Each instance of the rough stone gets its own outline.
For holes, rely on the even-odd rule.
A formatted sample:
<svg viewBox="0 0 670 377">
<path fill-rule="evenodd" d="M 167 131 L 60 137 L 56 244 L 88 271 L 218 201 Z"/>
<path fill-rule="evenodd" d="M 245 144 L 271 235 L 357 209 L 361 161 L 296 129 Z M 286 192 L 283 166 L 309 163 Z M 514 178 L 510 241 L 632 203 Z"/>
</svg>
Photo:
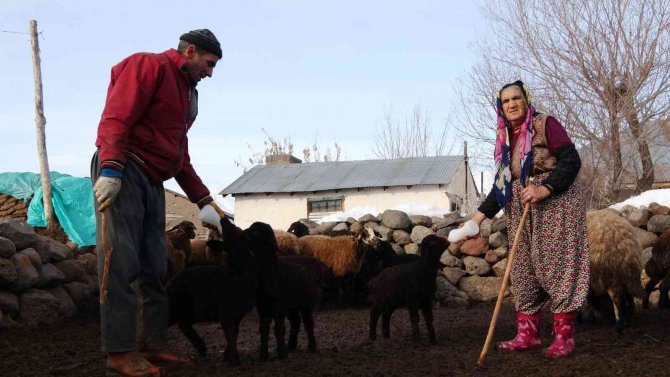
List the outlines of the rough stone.
<svg viewBox="0 0 670 377">
<path fill-rule="evenodd" d="M 36 287 L 41 288 L 53 287 L 62 284 L 66 282 L 66 278 L 63 272 L 51 263 L 49 263 L 44 265 L 40 273 L 39 280 L 36 284 Z"/>
<path fill-rule="evenodd" d="M 670 208 L 666 206 L 658 204 L 659 203 L 653 202 L 651 203 L 650 203 L 648 208 L 650 212 L 654 215 L 670 215 Z"/>
<path fill-rule="evenodd" d="M 28 257 L 35 268 L 38 272 L 38 273 L 41 272 L 42 268 L 42 260 L 40 255 L 32 248 L 27 248 L 18 252 L 18 254 L 24 255 Z"/>
<path fill-rule="evenodd" d="M 429 235 L 433 235 L 435 233 L 429 228 L 421 225 L 413 226 L 410 237 L 412 241 L 413 242 L 419 244 L 420 244 L 423 239 L 427 236 Z"/>
<path fill-rule="evenodd" d="M 657 242 L 658 236 L 654 233 L 637 227 L 633 227 L 633 232 L 635 237 L 643 248 L 646 248 L 652 246 Z"/>
<path fill-rule="evenodd" d="M 0 258 L 0 287 L 11 287 L 17 281 L 18 275 L 16 268 L 13 262 L 7 259 Z"/>
<path fill-rule="evenodd" d="M 392 234 L 393 234 L 392 238 L 394 242 L 401 246 L 403 246 L 412 242 L 412 240 L 409 233 L 403 230 L 394 230 Z"/>
<path fill-rule="evenodd" d="M 338 224 L 333 227 L 332 227 L 328 233 L 329 235 L 333 236 L 346 235 L 350 235 L 351 233 L 348 225 L 345 221 L 340 223 L 336 223 Z"/>
<path fill-rule="evenodd" d="M 440 262 L 444 265 L 448 267 L 453 267 L 462 268 L 463 266 L 463 261 L 460 259 L 454 256 L 449 253 L 443 253 L 440 259 Z"/>
<path fill-rule="evenodd" d="M 88 284 L 79 282 L 70 282 L 62 285 L 62 286 L 67 292 L 72 299 L 75 305 L 79 305 L 84 302 L 91 297 L 92 292 Z"/>
<path fill-rule="evenodd" d="M 379 221 L 376 216 L 375 216 L 371 214 L 365 214 L 358 219 L 358 222 L 365 224 L 365 223 L 372 222 L 378 223 Z"/>
<path fill-rule="evenodd" d="M 508 250 L 507 246 L 502 246 L 493 250 L 498 258 L 498 259 L 502 259 L 506 258 L 508 254 Z"/>
<path fill-rule="evenodd" d="M 450 253 L 456 257 L 461 257 L 460 248 L 460 244 L 461 246 L 462 242 L 458 242 L 454 243 L 450 243 L 447 249 Z"/>
<path fill-rule="evenodd" d="M 14 243 L 17 250 L 20 250 L 32 246 L 33 244 L 39 236 L 38 234 L 34 232 L 33 228 L 24 221 L 8 218 L 0 218 L 0 234 Z"/>
<path fill-rule="evenodd" d="M 647 230 L 655 233 L 659 234 L 663 232 L 670 227 L 670 215 L 653 215 L 647 223 Z"/>
<path fill-rule="evenodd" d="M 460 253 L 467 255 L 474 256 L 483 256 L 489 248 L 487 241 L 481 237 L 477 237 L 477 238 L 466 240 L 460 245 Z"/>
<path fill-rule="evenodd" d="M 68 259 L 54 264 L 64 275 L 66 281 L 70 282 L 71 281 L 86 282 L 85 277 L 86 273 L 82 267 L 79 263 L 72 259 Z"/>
<path fill-rule="evenodd" d="M 59 317 L 58 310 L 59 304 L 59 300 L 50 293 L 44 290 L 31 289 L 19 296 L 20 316 L 21 323 L 33 325 L 54 323 Z"/>
<path fill-rule="evenodd" d="M 10 259 L 16 269 L 17 275 L 16 280 L 12 286 L 11 289 L 15 291 L 19 291 L 24 290 L 33 286 L 39 282 L 39 272 L 34 267 L 29 257 L 21 254 L 16 254 Z"/>
<path fill-rule="evenodd" d="M 466 294 L 458 289 L 458 288 L 445 279 L 444 277 L 438 276 L 436 280 L 436 287 L 435 300 L 439 302 L 443 305 L 450 305 L 457 306 L 468 305 L 468 298 Z"/>
<path fill-rule="evenodd" d="M 498 262 L 500 260 L 499 259 L 496 253 L 492 250 L 488 250 L 485 255 L 484 259 L 488 264 L 492 265 Z"/>
<path fill-rule="evenodd" d="M 462 268 L 454 267 L 445 267 L 442 271 L 444 275 L 444 276 L 451 284 L 456 285 L 461 278 L 466 275 L 466 272 L 461 269 Z"/>
<path fill-rule="evenodd" d="M 349 229 L 354 234 L 356 234 L 362 230 L 363 230 L 364 227 L 362 223 L 358 222 L 353 222 L 355 223 L 352 223 Z"/>
<path fill-rule="evenodd" d="M 412 225 L 410 221 L 409 217 L 405 212 L 397 210 L 385 210 L 381 215 L 381 224 L 389 228 L 394 229 L 398 229 L 407 230 L 411 229 Z"/>
<path fill-rule="evenodd" d="M 463 217 L 462 217 L 460 213 L 456 211 L 452 212 L 444 215 L 444 222 L 448 225 L 456 224 L 462 222 Z"/>
<path fill-rule="evenodd" d="M 503 217 L 498 218 L 494 218 L 491 227 L 491 232 L 493 233 L 498 232 L 502 232 L 506 234 L 507 234 L 507 230 L 506 215 L 501 216 Z"/>
<path fill-rule="evenodd" d="M 62 316 L 67 317 L 71 317 L 77 314 L 78 310 L 72 299 L 64 289 L 60 287 L 57 287 L 46 290 L 51 294 L 58 299 L 58 313 Z"/>
<path fill-rule="evenodd" d="M 410 215 L 409 218 L 412 225 L 413 226 L 418 226 L 418 225 L 430 228 L 432 225 L 432 221 L 431 217 L 423 215 Z"/>
<path fill-rule="evenodd" d="M 405 253 L 408 254 L 420 255 L 420 249 L 418 244 L 414 243 L 411 243 L 404 246 Z"/>
<path fill-rule="evenodd" d="M 12 241 L 4 237 L 0 237 L 0 258 L 4 258 L 8 259 L 12 257 L 16 252 L 16 247 Z"/>
<path fill-rule="evenodd" d="M 492 230 L 493 220 L 487 218 L 483 221 L 482 222 L 480 226 L 480 235 L 485 238 L 488 238 L 492 233 L 491 228 Z"/>
<path fill-rule="evenodd" d="M 371 224 L 374 224 L 374 228 L 373 228 L 376 233 L 378 233 L 383 240 L 389 240 L 389 241 L 393 240 L 393 234 L 394 230 L 388 227 L 374 223 Z"/>
<path fill-rule="evenodd" d="M 652 251 L 653 247 L 647 247 L 640 251 L 639 256 L 640 262 L 643 267 L 645 266 L 647 262 L 651 259 L 652 255 Z"/>
<path fill-rule="evenodd" d="M 316 234 L 329 234 L 329 233 L 337 224 L 337 222 L 324 222 L 316 227 L 315 230 Z"/>
<path fill-rule="evenodd" d="M 395 243 L 391 243 L 392 248 L 394 252 L 398 255 L 406 254 L 405 253 L 405 249 L 401 246 Z"/>
<path fill-rule="evenodd" d="M 508 246 L 508 240 L 507 235 L 499 231 L 492 233 L 488 239 L 488 241 L 489 245 L 493 248 L 497 248 L 503 246 Z"/>
<path fill-rule="evenodd" d="M 494 277 L 469 276 L 461 278 L 458 286 L 460 290 L 466 293 L 469 298 L 474 301 L 484 302 L 488 302 L 496 300 L 502 283 L 502 278 Z M 509 291 L 506 289 L 506 295 L 509 295 Z"/>
<path fill-rule="evenodd" d="M 477 257 L 467 256 L 463 259 L 463 263 L 465 266 L 465 271 L 470 275 L 475 275 L 482 276 L 486 275 L 490 272 L 491 268 L 489 264 L 483 259 Z"/>
<path fill-rule="evenodd" d="M 507 264 L 508 259 L 506 257 L 495 264 L 492 267 L 494 275 L 498 277 L 503 277 L 504 275 Z"/>
<path fill-rule="evenodd" d="M 642 225 L 646 224 L 649 219 L 650 215 L 650 211 L 644 208 L 639 208 L 634 210 L 628 215 L 627 219 L 633 227 L 639 227 Z"/>
<path fill-rule="evenodd" d="M 458 228 L 458 226 L 456 225 L 451 225 L 444 227 L 440 228 L 435 231 L 435 234 L 440 237 L 447 238 L 450 231 L 451 232 L 453 230 Z"/>
<path fill-rule="evenodd" d="M 85 253 L 78 257 L 77 260 L 82 263 L 83 263 L 82 267 L 84 268 L 85 272 L 89 274 L 93 274 L 96 273 L 97 269 L 97 256 L 91 253 Z"/>
</svg>

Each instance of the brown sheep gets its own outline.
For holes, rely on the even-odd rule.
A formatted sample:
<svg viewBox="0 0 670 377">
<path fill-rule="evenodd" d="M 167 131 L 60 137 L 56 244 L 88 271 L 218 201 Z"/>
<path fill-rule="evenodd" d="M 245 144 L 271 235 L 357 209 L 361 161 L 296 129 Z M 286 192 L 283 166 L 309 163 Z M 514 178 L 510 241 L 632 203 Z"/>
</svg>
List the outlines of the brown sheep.
<svg viewBox="0 0 670 377">
<path fill-rule="evenodd" d="M 298 237 L 295 235 L 286 231 L 278 230 L 274 230 L 275 237 L 279 248 L 279 255 L 294 255 L 298 254 Z"/>
<path fill-rule="evenodd" d="M 196 232 L 195 234 L 196 227 L 191 221 L 183 221 L 166 231 L 166 242 L 168 258 L 167 281 L 171 280 L 176 274 L 184 268 L 191 254 L 191 239 L 195 238 Z"/>
<path fill-rule="evenodd" d="M 622 332 L 624 323 L 629 324 L 634 312 L 634 304 L 633 297 L 643 298 L 643 290 L 640 282 L 641 266 L 639 259 L 641 247 L 634 234 L 632 225 L 625 219 L 607 209 L 587 212 L 587 229 L 590 252 L 590 289 L 594 295 L 608 295 L 613 305 L 617 331 Z"/>
<path fill-rule="evenodd" d="M 332 237 L 320 235 L 311 235 L 298 238 L 298 249 L 301 255 L 313 256 L 320 260 L 330 268 L 340 292 L 340 305 L 347 301 L 354 304 L 364 303 L 367 295 L 367 285 L 370 279 L 378 274 L 381 270 L 381 259 L 377 250 L 378 240 L 370 230 L 364 229 L 353 236 L 340 236 Z"/>
<path fill-rule="evenodd" d="M 223 240 L 222 236 L 217 228 L 209 228 L 207 240 L 203 240 L 195 239 L 191 240 L 191 256 L 188 260 L 188 266 L 191 266 L 207 264 L 212 264 L 221 265 L 225 264 L 227 253 L 211 249 L 211 248 L 207 246 L 207 241 L 214 240 Z"/>
<path fill-rule="evenodd" d="M 670 308 L 670 298 L 667 291 L 670 290 L 670 229 L 667 229 L 660 235 L 652 249 L 652 256 L 645 266 L 645 270 L 650 279 L 645 288 L 645 295 L 643 301 L 643 307 L 646 309 L 649 305 L 649 296 L 660 281 L 659 291 L 660 294 L 658 304 L 658 308 L 662 309 L 666 309 Z"/>
</svg>

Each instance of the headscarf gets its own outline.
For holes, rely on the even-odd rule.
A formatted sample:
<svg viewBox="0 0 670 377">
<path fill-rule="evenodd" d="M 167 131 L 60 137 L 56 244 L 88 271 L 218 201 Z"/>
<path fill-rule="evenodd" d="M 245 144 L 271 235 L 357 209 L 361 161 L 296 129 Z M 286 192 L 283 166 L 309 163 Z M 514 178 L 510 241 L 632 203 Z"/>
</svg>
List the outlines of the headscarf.
<svg viewBox="0 0 670 377">
<path fill-rule="evenodd" d="M 532 126 L 532 120 L 535 110 L 531 103 L 531 99 L 530 92 L 525 84 L 520 80 L 505 85 L 498 91 L 496 100 L 497 128 L 496 140 L 494 154 L 496 169 L 496 173 L 493 188 L 498 202 L 501 208 L 505 209 L 512 197 L 512 176 L 510 167 L 511 163 L 510 136 L 511 126 L 509 122 L 505 119 L 500 95 L 503 90 L 511 86 L 516 86 L 520 88 L 524 95 L 527 106 L 527 112 L 524 122 L 521 126 L 519 135 L 516 147 L 520 149 L 521 182 L 524 186 L 531 170 L 532 164 L 532 141 L 534 134 L 534 130 Z"/>
</svg>

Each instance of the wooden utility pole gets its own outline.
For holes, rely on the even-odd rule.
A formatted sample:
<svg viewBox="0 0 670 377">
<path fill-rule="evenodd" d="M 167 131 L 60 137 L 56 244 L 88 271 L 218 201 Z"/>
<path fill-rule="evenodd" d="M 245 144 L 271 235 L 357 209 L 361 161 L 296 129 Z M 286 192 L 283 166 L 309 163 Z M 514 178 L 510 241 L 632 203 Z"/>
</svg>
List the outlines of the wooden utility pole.
<svg viewBox="0 0 670 377">
<path fill-rule="evenodd" d="M 36 114 L 35 118 L 36 126 L 38 156 L 40 168 L 44 210 L 48 228 L 53 226 L 55 217 L 51 199 L 52 197 L 50 175 L 46 148 L 45 133 L 45 127 L 46 121 L 43 109 L 43 97 L 41 71 L 41 63 L 36 20 L 30 20 L 30 30 L 32 50 L 35 94 L 35 110 Z"/>
<path fill-rule="evenodd" d="M 466 212 L 464 213 L 468 213 L 472 210 L 470 210 L 470 205 L 468 195 L 468 184 L 469 178 L 468 171 L 469 173 L 468 164 L 468 160 L 467 145 L 467 141 L 464 141 L 464 155 L 465 177 L 465 191 L 464 204 L 462 210 Z"/>
</svg>

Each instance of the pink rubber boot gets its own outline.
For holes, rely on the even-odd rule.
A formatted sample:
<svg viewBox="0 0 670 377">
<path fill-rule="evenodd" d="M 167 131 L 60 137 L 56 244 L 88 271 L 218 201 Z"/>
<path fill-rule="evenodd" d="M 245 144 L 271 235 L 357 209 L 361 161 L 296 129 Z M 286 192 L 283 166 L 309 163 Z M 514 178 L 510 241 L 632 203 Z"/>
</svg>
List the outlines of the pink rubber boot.
<svg viewBox="0 0 670 377">
<path fill-rule="evenodd" d="M 546 349 L 546 357 L 549 358 L 563 357 L 572 354 L 575 346 L 575 329 L 576 313 L 555 313 L 553 317 L 553 326 L 554 340 L 550 346 Z"/>
<path fill-rule="evenodd" d="M 541 313 L 537 313 L 533 315 L 528 315 L 518 312 L 517 315 L 517 334 L 515 338 L 509 341 L 501 342 L 497 344 L 497 349 L 504 351 L 523 351 L 541 347 L 541 340 L 539 336 L 539 330 L 541 315 Z"/>
</svg>

